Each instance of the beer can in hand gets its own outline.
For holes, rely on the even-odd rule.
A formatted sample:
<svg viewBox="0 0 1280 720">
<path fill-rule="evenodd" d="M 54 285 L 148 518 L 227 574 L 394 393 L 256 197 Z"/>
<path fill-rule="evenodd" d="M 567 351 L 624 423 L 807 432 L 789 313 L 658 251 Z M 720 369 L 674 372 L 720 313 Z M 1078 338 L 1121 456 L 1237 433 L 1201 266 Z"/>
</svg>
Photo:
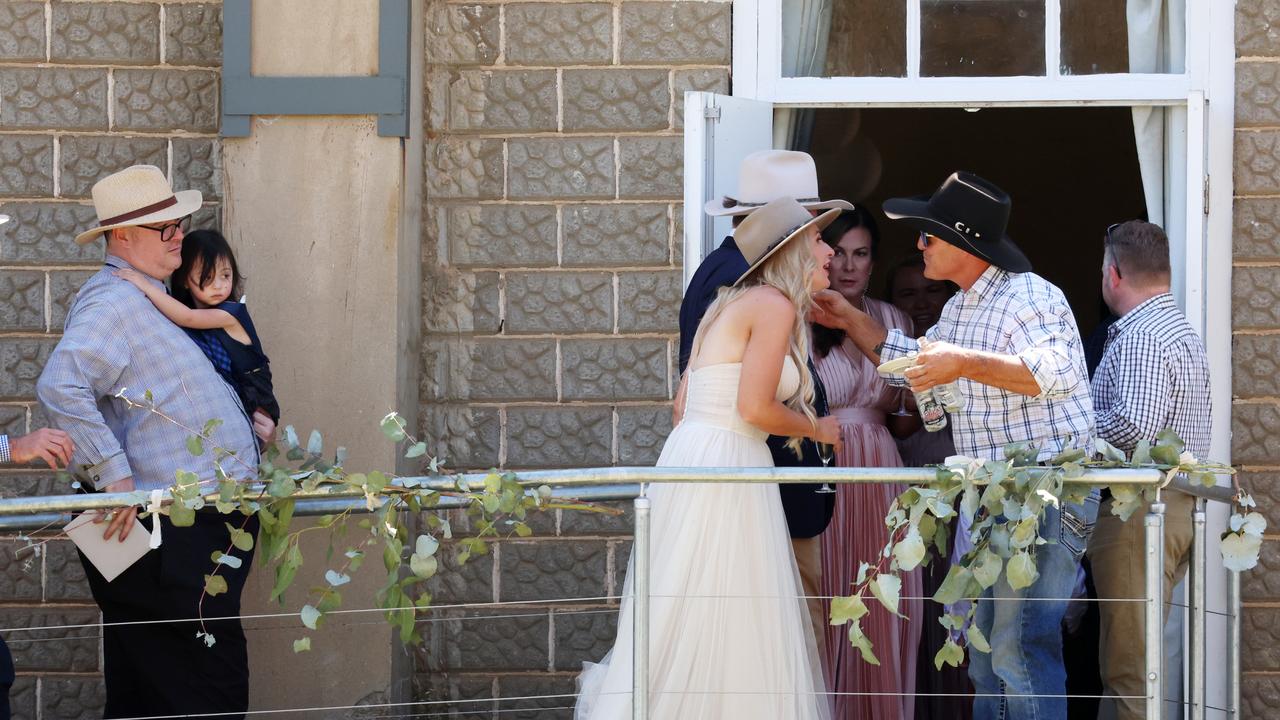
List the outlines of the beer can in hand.
<svg viewBox="0 0 1280 720">
<path fill-rule="evenodd" d="M 947 420 L 944 408 L 935 395 L 934 389 L 917 392 L 913 392 L 917 403 L 917 407 L 925 428 L 928 432 L 937 432 L 947 427 Z"/>
</svg>

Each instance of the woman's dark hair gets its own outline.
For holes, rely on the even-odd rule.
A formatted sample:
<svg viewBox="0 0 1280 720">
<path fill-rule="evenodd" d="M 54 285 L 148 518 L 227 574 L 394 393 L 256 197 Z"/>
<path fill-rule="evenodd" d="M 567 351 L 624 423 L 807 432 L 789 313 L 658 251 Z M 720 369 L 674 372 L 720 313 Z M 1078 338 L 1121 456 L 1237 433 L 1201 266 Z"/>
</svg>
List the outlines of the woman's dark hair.
<svg viewBox="0 0 1280 720">
<path fill-rule="evenodd" d="M 182 241 L 181 264 L 172 276 L 171 289 L 172 296 L 193 309 L 197 306 L 187 284 L 193 269 L 199 263 L 201 271 L 197 280 L 200 287 L 207 285 L 214 277 L 219 259 L 225 258 L 230 266 L 232 273 L 232 287 L 228 299 L 234 299 L 240 296 L 244 278 L 239 271 L 234 254 L 228 242 L 220 232 L 213 230 L 198 230 L 186 235 Z"/>
<path fill-rule="evenodd" d="M 870 256 L 873 262 L 877 259 L 880 241 L 879 229 L 869 210 L 864 205 L 855 205 L 854 209 L 841 212 L 831 224 L 821 231 L 822 238 L 829 245 L 834 248 L 849 231 L 865 227 L 870 237 Z M 813 322 L 812 326 L 813 348 L 817 358 L 823 358 L 836 346 L 843 342 L 845 334 L 842 330 L 832 329 Z"/>
</svg>

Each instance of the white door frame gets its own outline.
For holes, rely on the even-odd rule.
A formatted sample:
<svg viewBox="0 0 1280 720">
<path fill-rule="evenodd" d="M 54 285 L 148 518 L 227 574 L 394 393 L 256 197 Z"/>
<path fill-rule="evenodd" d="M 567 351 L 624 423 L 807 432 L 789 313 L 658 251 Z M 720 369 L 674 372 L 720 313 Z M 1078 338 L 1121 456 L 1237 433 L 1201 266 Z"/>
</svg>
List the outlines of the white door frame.
<svg viewBox="0 0 1280 720">
<path fill-rule="evenodd" d="M 911 107 L 1124 106 L 1157 105 L 1186 107 L 1188 135 L 1186 225 L 1182 278 L 1187 316 L 1204 339 L 1208 352 L 1213 396 L 1211 458 L 1230 462 L 1231 400 L 1231 296 L 1232 189 L 1235 76 L 1234 3 L 1211 0 L 1187 0 L 1186 73 L 1181 75 L 1119 75 L 1063 76 L 1059 73 L 1060 0 L 1046 0 L 1046 75 L 1042 77 L 964 78 L 920 78 L 920 0 L 907 0 L 907 78 L 781 78 L 781 0 L 733 0 L 733 96 L 770 102 L 783 107 Z M 1210 610 L 1226 610 L 1226 573 L 1217 559 L 1216 539 L 1225 527 L 1226 508 L 1211 506 L 1207 535 L 1210 540 L 1207 584 Z M 1227 686 L 1223 663 L 1209 663 L 1206 700 L 1209 707 L 1227 707 Z M 1226 622 L 1211 614 L 1206 658 L 1225 658 Z M 700 203 L 693 203 L 686 188 L 685 227 L 701 239 Z M 686 278 L 705 250 L 686 244 Z M 1207 717 L 1226 717 L 1211 710 Z"/>
</svg>

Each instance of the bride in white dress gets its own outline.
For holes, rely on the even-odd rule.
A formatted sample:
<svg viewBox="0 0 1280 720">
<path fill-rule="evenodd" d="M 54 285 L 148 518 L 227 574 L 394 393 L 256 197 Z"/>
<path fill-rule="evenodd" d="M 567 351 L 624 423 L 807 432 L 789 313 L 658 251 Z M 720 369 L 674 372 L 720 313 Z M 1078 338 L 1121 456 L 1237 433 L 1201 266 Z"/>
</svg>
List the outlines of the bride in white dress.
<svg viewBox="0 0 1280 720">
<path fill-rule="evenodd" d="M 773 484 L 658 484 L 646 487 L 651 502 L 650 713 L 655 720 L 827 720 L 832 715 L 777 487 Z M 736 243 L 751 267 L 733 286 L 722 290 L 703 318 L 694 340 L 689 369 L 675 401 L 683 411 L 656 465 L 680 467 L 767 467 L 773 464 L 765 439 L 771 433 L 837 445 L 840 431 L 833 418 L 816 418 L 812 409 L 813 383 L 807 369 L 808 335 L 806 320 L 813 293 L 826 288 L 831 251 L 818 234 L 840 210 L 813 217 L 796 201 L 782 198 L 754 211 L 735 231 Z M 635 564 L 628 565 L 615 646 L 599 664 L 587 663 L 580 678 L 575 720 L 628 720 L 631 716 L 633 625 L 631 596 Z"/>
</svg>

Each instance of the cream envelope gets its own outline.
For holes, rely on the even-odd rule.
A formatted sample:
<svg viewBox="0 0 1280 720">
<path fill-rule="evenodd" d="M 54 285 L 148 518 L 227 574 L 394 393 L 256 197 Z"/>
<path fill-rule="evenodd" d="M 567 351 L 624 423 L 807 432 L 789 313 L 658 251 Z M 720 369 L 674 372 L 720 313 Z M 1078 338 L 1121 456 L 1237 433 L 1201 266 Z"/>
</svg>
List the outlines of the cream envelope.
<svg viewBox="0 0 1280 720">
<path fill-rule="evenodd" d="M 107 523 L 93 524 L 94 512 L 83 512 L 64 527 L 66 533 L 108 582 L 110 582 L 138 560 L 150 550 L 150 534 L 136 518 L 132 521 L 134 526 L 124 542 L 120 542 L 114 534 L 110 540 L 103 540 L 103 534 L 107 528 Z"/>
</svg>

